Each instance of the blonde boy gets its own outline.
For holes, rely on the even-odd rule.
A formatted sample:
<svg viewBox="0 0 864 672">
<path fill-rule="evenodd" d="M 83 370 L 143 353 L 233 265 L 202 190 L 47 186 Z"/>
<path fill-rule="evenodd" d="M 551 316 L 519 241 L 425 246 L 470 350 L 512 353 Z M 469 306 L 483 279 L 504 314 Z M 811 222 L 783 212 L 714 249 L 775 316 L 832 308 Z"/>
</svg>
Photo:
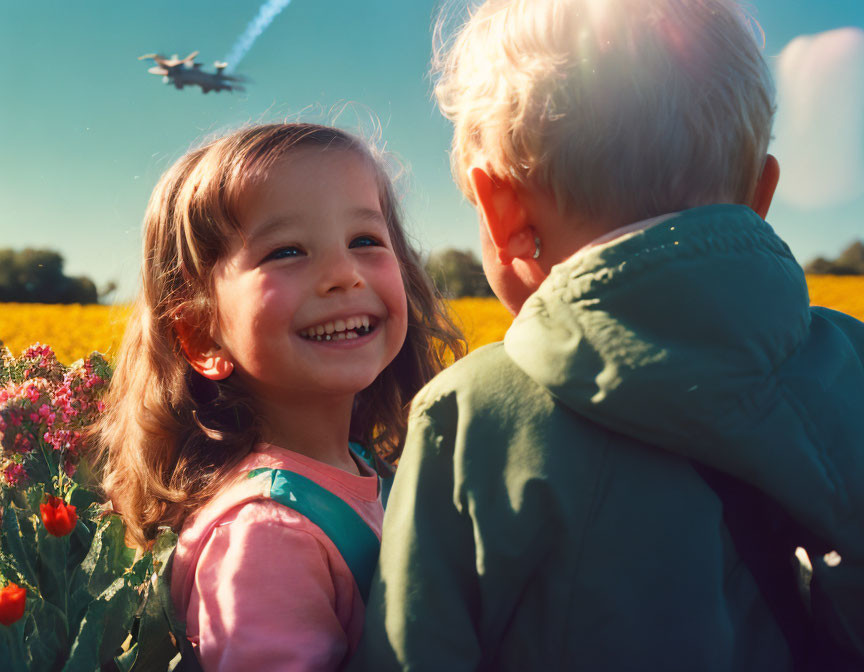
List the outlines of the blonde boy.
<svg viewBox="0 0 864 672">
<path fill-rule="evenodd" d="M 454 125 L 452 164 L 456 181 L 478 210 L 484 270 L 499 299 L 517 316 L 503 343 L 478 350 L 440 375 L 418 395 L 385 521 L 379 580 L 373 588 L 358 670 L 693 670 L 716 672 L 793 669 L 815 651 L 798 645 L 757 579 L 733 528 L 726 503 L 705 475 L 707 466 L 757 488 L 752 513 L 757 537 L 785 519 L 794 545 L 813 545 L 813 612 L 850 652 L 864 653 L 864 449 L 864 325 L 843 314 L 810 306 L 804 276 L 788 248 L 765 221 L 779 175 L 778 162 L 767 153 L 774 110 L 774 89 L 751 24 L 733 0 L 486 0 L 439 53 L 437 93 L 441 109 Z M 843 561 L 822 561 L 825 549 L 834 549 Z"/>
</svg>

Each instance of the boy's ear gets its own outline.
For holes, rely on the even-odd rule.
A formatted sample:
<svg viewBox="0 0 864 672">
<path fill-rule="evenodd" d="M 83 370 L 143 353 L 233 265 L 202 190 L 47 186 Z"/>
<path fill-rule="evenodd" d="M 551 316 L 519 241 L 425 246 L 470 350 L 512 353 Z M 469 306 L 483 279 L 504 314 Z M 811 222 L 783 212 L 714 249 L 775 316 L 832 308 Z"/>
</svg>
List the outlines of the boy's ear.
<svg viewBox="0 0 864 672">
<path fill-rule="evenodd" d="M 758 180 L 750 206 L 763 220 L 766 219 L 780 176 L 780 169 L 778 160 L 772 155 L 768 153 L 762 171 Z"/>
<path fill-rule="evenodd" d="M 186 359 L 195 371 L 206 378 L 216 381 L 225 379 L 233 373 L 234 365 L 227 353 L 217 344 L 211 340 L 202 338 L 199 332 L 181 318 L 174 320 L 174 328 Z"/>
<path fill-rule="evenodd" d="M 527 213 L 515 187 L 511 182 L 494 177 L 481 167 L 472 167 L 468 172 L 468 178 L 478 207 L 493 245 L 496 249 L 499 261 L 504 265 L 510 265 L 515 258 L 526 259 L 532 258 L 536 248 L 533 229 L 529 226 Z"/>
</svg>

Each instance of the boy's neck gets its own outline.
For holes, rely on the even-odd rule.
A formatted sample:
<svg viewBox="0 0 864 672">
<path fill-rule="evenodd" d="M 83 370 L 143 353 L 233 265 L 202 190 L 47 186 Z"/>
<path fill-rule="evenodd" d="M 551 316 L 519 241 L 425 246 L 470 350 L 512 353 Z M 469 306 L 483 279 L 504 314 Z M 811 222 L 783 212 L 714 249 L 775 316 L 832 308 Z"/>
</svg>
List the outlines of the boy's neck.
<svg viewBox="0 0 864 672">
<path fill-rule="evenodd" d="M 360 474 L 359 469 L 351 454 L 348 446 L 350 422 L 354 396 L 350 395 L 346 397 L 313 399 L 295 399 L 277 402 L 259 401 L 258 410 L 263 417 L 263 441 L 298 453 L 354 474 Z"/>
<path fill-rule="evenodd" d="M 646 230 L 663 222 L 679 213 L 669 213 L 666 214 L 632 223 L 615 229 L 602 235 L 583 246 L 579 251 L 583 251 L 605 244 L 625 235 L 639 231 Z"/>
<path fill-rule="evenodd" d="M 547 274 L 552 265 L 559 263 L 599 238 L 631 222 L 591 217 L 560 209 L 557 201 L 552 193 L 536 189 L 522 188 L 519 192 L 519 199 L 526 212 L 528 221 L 532 223 L 544 249 L 555 252 L 546 257 L 548 268 L 544 269 Z"/>
</svg>

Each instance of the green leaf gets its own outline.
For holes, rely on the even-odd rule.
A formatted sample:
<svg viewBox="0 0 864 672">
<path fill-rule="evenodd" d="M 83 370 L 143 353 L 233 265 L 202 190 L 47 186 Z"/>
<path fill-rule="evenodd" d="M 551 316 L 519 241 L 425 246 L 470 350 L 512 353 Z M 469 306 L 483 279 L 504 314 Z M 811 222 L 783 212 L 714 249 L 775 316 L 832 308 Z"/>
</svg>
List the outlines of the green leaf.
<svg viewBox="0 0 864 672">
<path fill-rule="evenodd" d="M 90 550 L 97 525 L 97 523 L 90 522 L 85 519 L 79 518 L 77 525 L 69 536 L 69 558 L 68 563 L 70 567 L 78 568 L 88 554 Z"/>
<path fill-rule="evenodd" d="M 41 599 L 32 613 L 32 617 L 27 619 L 25 633 L 28 661 L 28 669 L 33 670 L 55 670 L 65 657 L 68 640 L 66 636 L 67 623 L 64 615 L 57 607 Z"/>
<path fill-rule="evenodd" d="M 67 603 L 68 589 L 66 583 L 69 570 L 67 566 L 69 541 L 68 537 L 56 537 L 48 533 L 44 526 L 40 524 L 37 535 L 37 546 L 39 558 L 37 564 L 37 569 L 40 592 L 43 599 L 52 603 L 65 613 Z"/>
<path fill-rule="evenodd" d="M 169 585 L 174 557 L 177 536 L 172 533 L 169 537 L 166 533 L 164 545 L 154 550 L 154 554 L 158 553 L 158 557 L 163 560 L 155 576 L 155 595 L 159 597 L 162 610 L 168 621 L 169 628 L 176 638 L 186 638 L 185 622 L 178 618 L 175 612 Z M 173 541 L 173 545 L 169 549 L 168 544 Z"/>
<path fill-rule="evenodd" d="M 53 490 L 52 479 L 52 472 L 39 450 L 34 450 L 25 462 L 29 479 L 37 486 L 31 488 L 31 490 L 36 490 L 40 499 L 43 492 L 48 491 L 49 493 Z M 38 513 L 38 504 L 35 509 Z"/>
<path fill-rule="evenodd" d="M 38 594 L 38 587 L 27 581 L 25 577 L 24 572 L 13 556 L 10 554 L 0 551 L 0 579 L 4 583 L 10 581 L 28 589 L 33 594 Z"/>
<path fill-rule="evenodd" d="M 27 508 L 32 512 L 34 516 L 40 516 L 40 510 L 39 506 L 45 491 L 45 487 L 43 483 L 38 483 L 26 489 L 24 493 Z M 25 508 L 23 503 L 21 508 Z"/>
<path fill-rule="evenodd" d="M 124 579 L 121 586 L 109 597 L 109 604 L 103 629 L 102 642 L 99 652 L 99 658 L 100 666 L 112 660 L 128 636 L 133 623 L 134 616 L 138 608 L 140 597 L 139 592 Z"/>
<path fill-rule="evenodd" d="M 28 666 L 25 659 L 23 640 L 23 625 L 20 621 L 10 626 L 4 626 L 0 625 L 0 661 L 3 661 L 3 669 L 12 672 L 27 672 Z"/>
<path fill-rule="evenodd" d="M 118 667 L 120 672 L 131 672 L 134 668 L 140 648 L 138 644 L 134 643 L 129 648 L 129 649 L 120 655 L 114 658 L 115 665 Z"/>
<path fill-rule="evenodd" d="M 72 488 L 68 499 L 69 503 L 75 506 L 80 517 L 84 517 L 84 512 L 88 512 L 95 503 L 101 510 L 102 500 L 98 492 L 92 489 L 76 484 Z"/>
<path fill-rule="evenodd" d="M 152 552 L 157 571 L 161 574 L 164 572 L 167 564 L 176 547 L 178 536 L 168 527 L 161 528 L 152 548 Z"/>
<path fill-rule="evenodd" d="M 27 517 L 28 513 L 14 506 L 8 506 L 3 514 L 2 535 L 2 550 L 13 559 L 22 579 L 31 585 L 38 585 L 38 578 L 35 569 L 36 563 L 35 524 Z"/>
<path fill-rule="evenodd" d="M 97 596 L 105 590 L 117 577 L 122 575 L 133 563 L 135 558 L 135 550 L 125 545 L 125 529 L 119 515 L 111 514 L 102 519 L 93 538 L 89 553 L 81 563 L 81 569 L 89 577 L 88 588 L 92 596 Z"/>
<path fill-rule="evenodd" d="M 153 585 L 149 584 L 140 618 L 135 647 L 121 657 L 124 664 L 130 665 L 126 669 L 135 671 L 166 670 L 173 657 L 178 653 L 171 635 L 169 622 L 163 610 L 161 596 L 154 589 Z"/>
<path fill-rule="evenodd" d="M 81 622 L 80 628 L 72 645 L 69 656 L 63 668 L 63 672 L 93 672 L 99 669 L 99 653 L 102 643 L 103 628 L 109 603 L 103 600 L 97 600 L 91 604 Z"/>
<path fill-rule="evenodd" d="M 89 590 L 89 577 L 80 566 L 73 570 L 69 579 L 69 592 L 67 612 L 69 621 L 72 625 L 73 631 L 77 631 L 78 625 L 83 617 L 86 610 L 90 604 L 94 599 Z"/>
<path fill-rule="evenodd" d="M 102 665 L 111 661 L 127 637 L 139 600 L 138 594 L 122 577 L 115 580 L 88 608 L 71 648 L 69 657 L 62 672 L 92 672 L 99 669 Z"/>
<path fill-rule="evenodd" d="M 179 663 L 180 657 L 177 646 L 180 638 L 185 638 L 185 625 L 175 618 L 168 580 L 170 576 L 173 553 L 176 546 L 177 535 L 166 528 L 161 531 L 154 544 L 152 552 L 157 571 L 152 580 L 148 582 L 136 637 L 136 645 L 134 654 L 131 650 L 116 662 L 131 666 L 123 669 L 135 672 L 146 672 L 152 670 L 168 670 L 175 669 Z"/>
<path fill-rule="evenodd" d="M 153 559 L 152 554 L 148 552 L 143 555 L 129 568 L 124 576 L 127 582 L 133 587 L 138 588 L 151 576 L 153 567 Z"/>
</svg>

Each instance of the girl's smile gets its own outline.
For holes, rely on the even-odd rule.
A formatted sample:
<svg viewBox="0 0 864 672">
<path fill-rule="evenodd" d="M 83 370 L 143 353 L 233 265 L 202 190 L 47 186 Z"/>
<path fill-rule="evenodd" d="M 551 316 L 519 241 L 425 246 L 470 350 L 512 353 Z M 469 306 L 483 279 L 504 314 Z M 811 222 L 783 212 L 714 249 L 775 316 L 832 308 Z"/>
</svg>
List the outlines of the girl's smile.
<svg viewBox="0 0 864 672">
<path fill-rule="evenodd" d="M 368 335 L 373 331 L 378 322 L 377 318 L 364 315 L 343 319 L 339 317 L 300 331 L 301 336 L 309 340 L 320 342 L 337 342 L 347 340 L 355 340 Z"/>
</svg>

